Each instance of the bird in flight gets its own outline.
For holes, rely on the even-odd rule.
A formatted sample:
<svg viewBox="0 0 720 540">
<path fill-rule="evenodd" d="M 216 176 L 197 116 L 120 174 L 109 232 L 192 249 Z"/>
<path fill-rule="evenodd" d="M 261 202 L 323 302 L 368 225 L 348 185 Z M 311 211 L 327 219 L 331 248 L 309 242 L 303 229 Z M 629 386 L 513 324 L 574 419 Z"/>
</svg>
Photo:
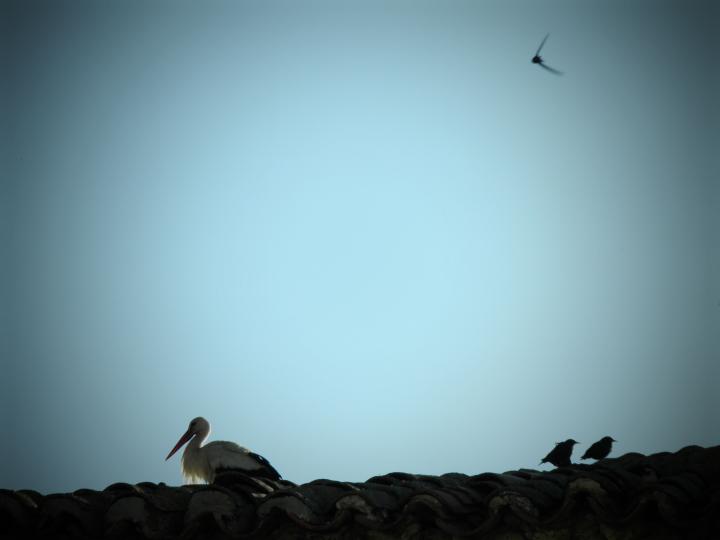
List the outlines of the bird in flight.
<svg viewBox="0 0 720 540">
<path fill-rule="evenodd" d="M 541 67 L 549 71 L 554 74 L 558 75 L 562 75 L 562 72 L 559 71 L 546 65 L 543 59 L 540 55 L 540 52 L 548 38 L 550 34 L 547 34 L 541 43 L 531 61 L 532 63 L 537 64 Z"/>
</svg>

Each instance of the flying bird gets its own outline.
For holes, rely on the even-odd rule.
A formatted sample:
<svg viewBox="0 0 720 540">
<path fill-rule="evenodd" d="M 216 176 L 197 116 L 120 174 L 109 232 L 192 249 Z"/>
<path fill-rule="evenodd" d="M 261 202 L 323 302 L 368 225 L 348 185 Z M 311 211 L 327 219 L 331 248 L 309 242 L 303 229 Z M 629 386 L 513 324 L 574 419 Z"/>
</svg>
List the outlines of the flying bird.
<svg viewBox="0 0 720 540">
<path fill-rule="evenodd" d="M 181 461 L 182 473 L 188 483 L 213 483 L 217 472 L 226 469 L 239 471 L 249 476 L 278 480 L 282 478 L 273 466 L 263 457 L 233 442 L 223 441 L 215 441 L 202 445 L 210 432 L 210 423 L 202 417 L 197 417 L 191 421 L 187 430 L 180 438 L 175 446 L 166 457 L 166 461 L 182 447 L 185 443 L 189 443 L 183 453 Z"/>
<path fill-rule="evenodd" d="M 537 64 L 541 67 L 557 75 L 562 75 L 562 72 L 548 66 L 540 55 L 540 52 L 548 38 L 550 34 L 547 34 L 541 43 L 531 61 L 532 63 Z"/>
<path fill-rule="evenodd" d="M 617 442 L 611 436 L 606 436 L 601 439 L 590 446 L 580 459 L 590 459 L 601 460 L 608 456 L 611 451 L 613 442 Z"/>
<path fill-rule="evenodd" d="M 558 467 L 571 465 L 570 458 L 573 450 L 573 446 L 579 442 L 572 439 L 569 439 L 563 442 L 556 443 L 555 447 L 541 460 L 540 464 L 548 462 Z"/>
</svg>

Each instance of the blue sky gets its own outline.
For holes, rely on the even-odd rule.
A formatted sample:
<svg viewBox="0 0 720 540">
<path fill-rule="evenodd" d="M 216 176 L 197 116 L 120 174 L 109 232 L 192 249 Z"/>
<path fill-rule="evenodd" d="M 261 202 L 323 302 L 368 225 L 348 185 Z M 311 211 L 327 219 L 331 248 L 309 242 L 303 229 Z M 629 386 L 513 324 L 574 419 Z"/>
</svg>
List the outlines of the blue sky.
<svg viewBox="0 0 720 540">
<path fill-rule="evenodd" d="M 321 477 L 354 481 L 393 471 L 471 474 L 535 466 L 556 441 L 572 437 L 586 445 L 608 434 L 617 439 L 616 453 L 675 450 L 687 444 L 717 444 L 720 373 L 720 196 L 718 158 L 718 11 L 707 2 L 267 2 L 182 3 L 3 2 L 3 215 L 3 407 L 11 426 L 0 486 L 53 492 L 142 480 L 180 484 L 179 460 L 162 461 L 193 416 L 204 415 L 214 424 L 211 438 L 233 440 L 267 457 L 285 477 L 300 483 Z M 545 59 L 566 74 L 558 78 L 529 62 L 547 32 Z"/>
</svg>

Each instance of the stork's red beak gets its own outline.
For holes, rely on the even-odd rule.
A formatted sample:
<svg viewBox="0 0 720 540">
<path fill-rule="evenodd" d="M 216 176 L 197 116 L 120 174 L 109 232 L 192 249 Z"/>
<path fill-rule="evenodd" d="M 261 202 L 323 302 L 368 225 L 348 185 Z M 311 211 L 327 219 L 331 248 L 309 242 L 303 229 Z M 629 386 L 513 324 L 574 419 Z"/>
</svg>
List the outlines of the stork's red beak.
<svg viewBox="0 0 720 540">
<path fill-rule="evenodd" d="M 187 430 L 178 441 L 174 448 L 170 452 L 166 458 L 167 460 L 175 453 L 186 443 L 193 437 L 194 433 L 189 430 Z"/>
</svg>

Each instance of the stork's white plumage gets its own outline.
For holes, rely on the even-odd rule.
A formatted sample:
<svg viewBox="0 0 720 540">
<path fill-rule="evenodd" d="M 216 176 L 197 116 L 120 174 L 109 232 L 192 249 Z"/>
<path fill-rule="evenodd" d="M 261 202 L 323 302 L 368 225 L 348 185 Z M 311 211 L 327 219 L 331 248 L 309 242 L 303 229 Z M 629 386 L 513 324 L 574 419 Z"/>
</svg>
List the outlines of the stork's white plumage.
<svg viewBox="0 0 720 540">
<path fill-rule="evenodd" d="M 216 473 L 221 470 L 238 470 L 250 476 L 258 476 L 277 480 L 281 478 L 279 474 L 265 458 L 233 442 L 225 441 L 213 441 L 203 446 L 202 444 L 210 432 L 210 425 L 208 421 L 200 416 L 191 421 L 187 430 L 181 437 L 165 459 L 168 459 L 189 441 L 189 443 L 183 453 L 181 463 L 183 475 L 188 483 L 214 482 Z"/>
</svg>

